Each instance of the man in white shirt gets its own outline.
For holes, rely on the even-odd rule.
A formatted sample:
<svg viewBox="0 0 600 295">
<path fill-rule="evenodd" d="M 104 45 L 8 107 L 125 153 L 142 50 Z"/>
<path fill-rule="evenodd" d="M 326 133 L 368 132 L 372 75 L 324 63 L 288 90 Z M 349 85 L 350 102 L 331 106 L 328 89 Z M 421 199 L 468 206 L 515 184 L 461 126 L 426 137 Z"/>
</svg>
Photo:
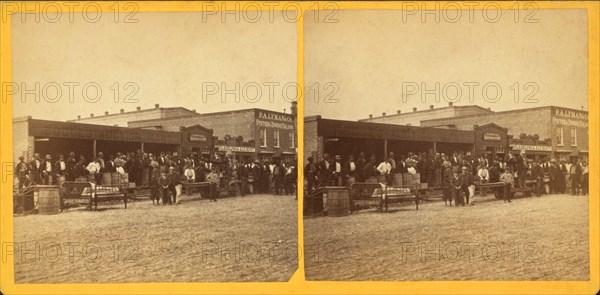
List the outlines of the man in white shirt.
<svg viewBox="0 0 600 295">
<path fill-rule="evenodd" d="M 343 181 L 342 164 L 341 160 L 342 160 L 340 155 L 336 155 L 333 169 L 333 179 L 336 183 L 337 186 L 343 186 Z"/>
<path fill-rule="evenodd" d="M 392 185 L 390 182 L 390 178 L 391 174 L 390 174 L 392 167 L 392 166 L 388 159 L 380 163 L 377 169 L 380 173 L 380 175 L 386 176 L 385 177 L 387 186 L 388 185 Z"/>
<path fill-rule="evenodd" d="M 54 170 L 53 168 L 52 159 L 50 155 L 46 155 L 46 159 L 43 163 L 43 168 L 42 166 L 43 172 L 43 176 L 44 184 L 48 185 L 52 185 L 54 181 L 52 180 L 55 176 Z"/>
</svg>

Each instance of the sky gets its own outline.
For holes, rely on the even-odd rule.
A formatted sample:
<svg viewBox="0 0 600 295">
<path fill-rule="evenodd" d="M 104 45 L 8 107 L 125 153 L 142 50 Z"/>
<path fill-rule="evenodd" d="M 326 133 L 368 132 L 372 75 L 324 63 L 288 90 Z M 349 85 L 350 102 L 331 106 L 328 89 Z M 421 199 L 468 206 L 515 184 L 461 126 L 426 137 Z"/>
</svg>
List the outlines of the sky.
<svg viewBox="0 0 600 295">
<path fill-rule="evenodd" d="M 497 18 L 494 11 L 474 10 L 471 18 L 465 11 L 461 15 L 441 14 L 438 21 L 431 15 L 420 12 L 411 15 L 397 11 L 338 11 L 335 15 L 336 22 L 324 22 L 321 17 L 306 13 L 304 26 L 305 46 L 305 116 L 320 115 L 325 118 L 352 120 L 368 118 L 369 114 L 380 117 L 382 112 L 389 114 L 412 111 L 413 107 L 422 110 L 432 105 L 439 107 L 447 106 L 451 100 L 456 105 L 476 104 L 497 111 L 553 105 L 587 110 L 588 36 L 586 11 L 578 9 L 565 10 L 504 11 Z"/>
<path fill-rule="evenodd" d="M 157 103 L 164 107 L 185 107 L 202 113 L 251 108 L 259 108 L 290 112 L 290 102 L 296 99 L 297 77 L 297 26 L 295 22 L 283 19 L 282 15 L 274 12 L 272 20 L 265 14 L 254 23 L 228 15 L 224 22 L 220 15 L 203 17 L 200 12 L 172 13 L 140 13 L 127 20 L 137 19 L 137 23 L 124 22 L 126 14 L 118 15 L 116 23 L 113 13 L 104 13 L 96 23 L 86 21 L 80 14 L 75 14 L 72 23 L 66 14 L 56 23 L 49 23 L 44 17 L 38 23 L 33 16 L 27 16 L 24 21 L 19 14 L 12 18 L 12 80 L 16 85 L 13 98 L 13 117 L 30 116 L 34 118 L 64 121 L 80 115 L 115 113 L 122 109 L 128 111 L 151 108 Z"/>
</svg>

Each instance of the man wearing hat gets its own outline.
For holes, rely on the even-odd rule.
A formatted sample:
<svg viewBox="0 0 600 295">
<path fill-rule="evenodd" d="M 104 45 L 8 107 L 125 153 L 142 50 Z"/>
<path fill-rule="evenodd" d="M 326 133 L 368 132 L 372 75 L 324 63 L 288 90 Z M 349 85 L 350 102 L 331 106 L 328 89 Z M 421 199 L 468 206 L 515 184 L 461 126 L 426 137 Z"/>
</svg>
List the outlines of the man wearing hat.
<svg viewBox="0 0 600 295">
<path fill-rule="evenodd" d="M 515 166 L 517 171 L 518 183 L 520 188 L 525 188 L 525 183 L 528 167 L 527 161 L 527 157 L 525 153 L 525 150 L 521 150 L 521 151 L 518 157 L 517 155 Z"/>
<path fill-rule="evenodd" d="M 54 166 L 53 164 L 51 155 L 46 155 L 42 165 L 43 168 L 42 173 L 43 179 L 43 183 L 47 185 L 53 185 L 54 181 L 54 178 L 56 174 L 54 171 Z"/>
<path fill-rule="evenodd" d="M 344 184 L 344 178 L 342 167 L 342 160 L 340 155 L 335 155 L 335 160 L 333 164 L 332 178 L 334 182 L 335 185 L 339 186 L 343 186 Z"/>
<path fill-rule="evenodd" d="M 323 186 L 331 185 L 331 177 L 333 169 L 334 169 L 330 159 L 328 153 L 325 153 L 322 160 L 321 160 L 317 166 L 317 168 L 319 175 L 320 185 Z"/>
<path fill-rule="evenodd" d="M 304 176 L 307 183 L 307 194 L 310 195 L 317 184 L 318 182 L 317 169 L 312 156 L 309 156 L 307 160 L 308 162 L 304 170 Z"/>
<path fill-rule="evenodd" d="M 469 170 L 471 170 L 466 166 L 461 167 L 460 182 L 459 180 L 461 190 L 465 195 L 466 200 L 466 204 L 470 204 L 470 197 L 471 197 L 470 193 L 469 186 L 474 185 L 474 181 L 473 176 L 470 172 Z M 465 204 L 463 201 L 462 205 L 465 206 Z"/>
<path fill-rule="evenodd" d="M 175 167 L 171 166 L 170 168 L 169 166 L 169 173 L 167 174 L 168 182 L 169 183 L 168 188 L 172 196 L 172 202 L 173 204 L 177 204 L 177 195 L 178 195 L 177 191 L 176 186 L 181 184 L 180 176 Z M 171 202 L 168 203 L 171 204 Z"/>
<path fill-rule="evenodd" d="M 548 170 L 548 175 L 550 179 L 550 184 L 549 182 L 550 188 L 550 193 L 553 194 L 553 193 L 557 193 L 558 189 L 558 168 L 557 163 L 555 159 L 551 159 L 550 162 Z"/>
<path fill-rule="evenodd" d="M 43 184 L 42 174 L 43 168 L 43 162 L 40 157 L 40 153 L 35 153 L 34 155 L 34 159 L 31 160 L 29 164 L 30 171 L 30 176 L 33 183 L 34 184 Z"/>
<path fill-rule="evenodd" d="M 452 190 L 451 185 L 453 176 L 453 172 L 451 167 L 451 163 L 448 161 L 444 161 L 442 165 L 443 165 L 443 173 L 441 181 L 443 189 L 443 198 L 445 205 L 451 204 L 450 205 L 451 207 L 452 203 Z"/>
<path fill-rule="evenodd" d="M 17 178 L 19 183 L 18 186 L 19 189 L 23 188 L 29 180 L 29 169 L 28 164 L 24 162 L 24 158 L 23 156 L 19 156 L 19 162 L 15 167 L 14 171 L 16 172 Z"/>
</svg>

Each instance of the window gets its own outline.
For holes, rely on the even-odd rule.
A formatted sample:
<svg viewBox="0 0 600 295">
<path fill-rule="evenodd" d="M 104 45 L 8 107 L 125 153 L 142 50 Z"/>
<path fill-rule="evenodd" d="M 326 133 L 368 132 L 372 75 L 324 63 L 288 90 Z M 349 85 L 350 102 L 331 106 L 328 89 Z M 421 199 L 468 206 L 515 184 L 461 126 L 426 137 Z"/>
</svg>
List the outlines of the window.
<svg viewBox="0 0 600 295">
<path fill-rule="evenodd" d="M 274 130 L 274 147 L 279 148 L 280 146 L 280 137 L 279 130 Z"/>
<path fill-rule="evenodd" d="M 575 128 L 571 128 L 570 133 L 571 131 L 571 146 L 577 146 L 577 129 Z"/>
<path fill-rule="evenodd" d="M 260 129 L 260 143 L 261 147 L 266 147 L 267 145 L 267 134 L 266 129 L 262 128 L 264 129 Z"/>
<path fill-rule="evenodd" d="M 557 134 L 556 132 L 557 138 L 557 144 L 558 146 L 562 146 L 564 144 L 563 141 L 563 128 L 564 127 L 561 126 L 557 127 Z"/>
<path fill-rule="evenodd" d="M 288 135 L 289 135 L 290 147 L 293 148 L 295 147 L 295 139 L 294 132 L 289 132 Z"/>
</svg>

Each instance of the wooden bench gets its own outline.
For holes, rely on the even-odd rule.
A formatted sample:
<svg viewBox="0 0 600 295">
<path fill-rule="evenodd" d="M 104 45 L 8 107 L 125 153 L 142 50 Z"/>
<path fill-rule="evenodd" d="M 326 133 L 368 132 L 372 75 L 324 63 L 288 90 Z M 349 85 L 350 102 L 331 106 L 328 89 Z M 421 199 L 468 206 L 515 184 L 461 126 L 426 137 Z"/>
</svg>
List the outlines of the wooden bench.
<svg viewBox="0 0 600 295">
<path fill-rule="evenodd" d="M 387 186 L 386 184 L 385 189 L 384 197 L 384 203 L 386 212 L 388 212 L 388 204 L 393 203 L 398 203 L 406 201 L 410 201 L 410 202 L 414 201 L 416 206 L 416 210 L 418 210 L 420 197 L 419 189 L 420 191 L 419 185 L 392 186 Z"/>
<path fill-rule="evenodd" d="M 100 186 L 87 182 L 66 181 L 61 186 L 60 195 L 61 193 L 61 210 L 68 208 L 67 201 L 83 201 L 88 204 L 90 210 L 97 210 L 98 202 L 103 201 L 111 201 L 116 200 L 123 201 L 125 209 L 127 208 L 128 194 L 128 183 Z"/>
<path fill-rule="evenodd" d="M 182 191 L 183 189 L 186 193 L 186 194 L 190 195 L 190 190 L 195 189 L 201 189 L 199 190 L 205 189 L 209 189 L 210 187 L 210 182 L 184 182 L 186 181 L 182 182 Z"/>
<path fill-rule="evenodd" d="M 359 211 L 358 210 L 357 202 L 375 203 L 378 207 L 378 210 L 382 212 L 384 207 L 386 212 L 388 212 L 389 203 L 399 203 L 405 201 L 414 201 L 418 211 L 419 198 L 418 185 L 394 186 L 389 186 L 379 183 L 366 183 L 358 182 L 352 184 L 350 188 L 350 204 L 351 212 Z"/>
<path fill-rule="evenodd" d="M 497 199 L 503 199 L 505 198 L 504 193 L 505 183 L 503 182 L 489 182 L 485 183 L 477 182 L 475 184 L 475 191 L 479 190 L 480 191 L 490 189 L 494 191 L 494 194 Z M 501 195 L 499 192 L 500 190 L 502 193 Z M 508 193 L 513 193 L 509 191 Z"/>
<path fill-rule="evenodd" d="M 382 210 L 384 202 L 383 195 L 384 191 L 382 186 L 380 183 L 372 182 L 356 182 L 351 184 L 350 189 L 349 195 L 350 201 L 350 209 L 351 213 L 359 211 L 358 210 L 357 202 L 376 203 L 380 211 Z"/>
</svg>

